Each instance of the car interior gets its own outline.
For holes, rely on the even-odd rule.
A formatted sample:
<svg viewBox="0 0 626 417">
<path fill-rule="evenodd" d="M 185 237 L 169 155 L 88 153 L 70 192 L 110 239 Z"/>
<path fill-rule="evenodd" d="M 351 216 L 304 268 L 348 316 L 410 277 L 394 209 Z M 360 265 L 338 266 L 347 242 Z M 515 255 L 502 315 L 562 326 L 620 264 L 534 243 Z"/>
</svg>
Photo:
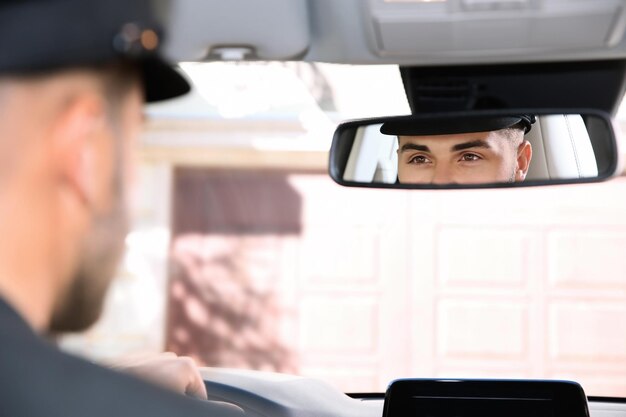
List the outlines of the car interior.
<svg viewBox="0 0 626 417">
<path fill-rule="evenodd" d="M 373 269 L 404 281 L 401 271 L 424 268 L 417 260 L 390 255 L 371 262 L 373 250 L 359 233 L 378 221 L 395 217 L 388 209 L 371 210 L 348 240 L 333 238 L 333 230 L 316 223 L 311 231 L 288 221 L 291 211 L 330 218 L 340 215 L 323 205 L 336 194 L 321 195 L 316 205 L 306 206 L 291 194 L 299 180 L 314 188 L 319 184 L 302 176 L 320 159 L 334 182 L 333 194 L 352 192 L 355 207 L 343 207 L 347 217 L 359 217 L 358 201 L 411 201 L 416 216 L 406 215 L 406 229 L 420 234 L 440 229 L 419 229 L 419 219 L 447 209 L 447 199 L 460 198 L 465 206 L 481 198 L 512 199 L 537 190 L 547 201 L 556 190 L 600 190 L 622 174 L 621 129 L 616 116 L 626 89 L 626 0 L 230 0 L 226 2 L 179 0 L 160 4 L 160 14 L 168 27 L 167 54 L 188 75 L 207 66 L 230 65 L 222 73 L 234 73 L 255 64 L 279 65 L 336 65 L 339 70 L 352 67 L 382 68 L 392 66 L 408 102 L 407 113 L 381 113 L 347 119 L 336 115 L 329 130 L 313 117 L 310 123 L 326 133 L 302 144 L 302 153 L 292 155 L 301 168 L 286 182 L 277 176 L 271 187 L 239 182 L 247 172 L 223 176 L 218 169 L 232 166 L 233 153 L 221 150 L 220 135 L 244 143 L 244 129 L 258 129 L 260 140 L 272 136 L 271 123 L 282 123 L 278 117 L 267 119 L 236 119 L 224 129 L 200 119 L 205 109 L 197 80 L 192 95 L 148 110 L 148 114 L 169 113 L 169 119 L 155 119 L 150 144 L 164 142 L 170 126 L 184 126 L 188 145 L 217 137 L 205 160 L 192 150 L 184 155 L 190 169 L 174 168 L 177 183 L 168 192 L 172 208 L 210 212 L 219 198 L 234 202 L 233 207 L 198 223 L 182 215 L 167 224 L 190 233 L 191 242 L 216 257 L 245 248 L 232 238 L 241 230 L 249 230 L 248 246 L 269 235 L 277 251 L 296 253 L 291 239 L 298 234 L 323 234 L 325 256 L 314 257 L 303 269 L 322 270 L 329 257 L 336 257 L 329 276 L 346 276 L 367 301 L 355 301 L 361 322 L 380 320 L 368 314 L 369 290 L 364 290 Z M 616 382 L 614 389 L 590 391 L 568 367 L 539 377 L 527 370 L 509 371 L 503 364 L 514 361 L 510 355 L 477 348 L 482 333 L 462 324 L 458 333 L 436 337 L 436 347 L 447 353 L 447 340 L 469 340 L 467 350 L 456 355 L 451 368 L 432 375 L 397 366 L 379 372 L 388 384 L 373 391 L 329 383 L 302 357 L 301 373 L 287 366 L 264 367 L 262 361 L 224 366 L 219 355 L 202 370 L 210 400 L 235 404 L 248 417 L 276 417 L 468 417 L 503 414 L 546 417 L 626 417 L 626 385 Z M 444 129 L 449 121 L 516 116 L 522 114 L 537 118 L 523 138 L 532 145 L 532 159 L 524 181 L 504 184 L 494 179 L 471 185 L 457 182 L 434 186 L 429 183 L 400 184 L 398 178 L 398 136 L 380 133 L 384 123 L 401 121 L 417 126 L 432 122 Z M 457 265 L 438 264 L 444 284 L 406 284 L 415 291 L 425 288 L 437 297 L 457 297 L 429 309 L 410 310 L 449 323 L 458 316 L 473 321 L 465 306 L 491 314 L 468 284 L 449 271 L 463 271 L 463 257 Z M 219 293 L 226 296 L 216 314 L 237 303 L 263 313 L 250 313 L 249 322 L 266 313 L 272 328 L 271 299 L 259 296 L 259 302 L 234 297 L 227 292 L 194 289 L 203 275 L 200 267 L 187 287 L 169 283 L 173 296 L 198 293 L 205 301 L 167 310 L 171 314 L 187 314 L 216 328 L 215 344 L 230 339 L 219 332 L 221 321 L 203 316 L 203 310 Z M 379 338 L 398 337 L 398 341 L 381 348 L 386 361 L 393 362 L 397 346 L 412 340 L 417 349 L 445 362 L 445 356 L 420 345 L 417 333 L 397 335 L 392 329 L 410 321 L 412 329 L 432 329 L 390 301 L 376 307 L 392 321 L 379 323 Z M 589 376 L 601 388 L 606 374 L 611 381 L 626 380 L 625 334 L 611 335 L 616 353 L 603 356 L 600 344 L 588 339 L 582 344 L 605 366 Z M 370 341 L 351 334 L 352 323 L 323 340 L 306 334 L 300 338 L 316 348 L 321 362 L 333 369 L 333 342 L 348 334 L 356 348 L 342 352 L 345 363 Z M 492 302 L 505 312 L 494 331 L 506 333 L 508 326 L 551 326 L 561 319 L 560 310 L 519 320 L 505 300 Z M 346 312 L 355 295 L 349 293 L 328 310 L 316 309 L 314 301 L 295 301 L 303 317 L 328 316 L 328 328 Z M 614 323 L 626 320 L 619 303 L 626 290 L 626 277 L 615 278 L 603 293 L 613 301 L 607 308 Z M 341 291 L 343 283 L 317 277 L 301 284 L 317 300 L 324 288 Z M 270 176 L 281 169 L 263 149 L 247 155 Z M 218 284 L 239 277 L 240 264 L 216 261 L 219 268 L 206 273 L 227 277 Z M 470 252 L 471 243 L 455 242 L 452 233 L 436 235 L 434 242 L 445 254 L 449 244 Z M 282 364 L 288 360 L 280 345 L 250 349 L 266 353 L 265 359 Z M 479 355 L 493 356 L 498 363 L 487 370 L 463 367 Z M 498 342 L 520 356 L 532 342 L 512 337 Z M 546 342 L 548 347 L 532 354 L 543 367 L 560 347 Z M 247 199 L 265 192 L 278 206 L 256 207 Z M 523 241 L 525 257 L 552 246 L 551 239 L 539 246 Z M 478 230 L 480 225 L 463 224 L 465 217 L 452 215 L 455 230 Z M 345 249 L 366 247 L 350 265 L 342 256 Z M 382 77 L 369 79 L 359 90 L 385 88 Z M 566 313 L 565 340 L 577 332 L 576 322 Z M 207 80 L 206 97 L 220 93 L 220 80 Z M 435 252 L 407 238 L 399 244 L 417 247 L 425 258 Z M 268 269 L 268 274 L 296 270 L 287 261 Z M 420 200 L 438 200 L 433 211 L 419 211 Z M 539 200 L 524 205 L 534 214 L 547 211 Z M 544 288 L 558 287 L 558 274 L 550 272 Z M 521 219 L 516 227 L 523 233 L 533 233 L 529 221 Z M 522 295 L 533 307 L 549 297 Z M 267 85 L 268 99 L 281 83 L 280 76 Z M 262 264 L 275 252 L 262 253 L 249 264 Z M 203 174 L 191 170 L 209 160 L 212 167 Z M 245 223 L 243 213 L 254 212 L 259 224 Z M 582 315 L 595 298 L 581 296 Z M 564 357 L 572 363 L 589 359 L 565 352 Z M 384 236 L 372 248 L 394 247 Z M 485 293 L 499 295 L 481 276 Z M 502 285 L 505 290 L 524 286 L 513 280 Z M 268 149 L 281 143 L 280 138 L 263 142 Z M 573 277 L 569 294 L 583 287 Z M 376 233 L 399 234 L 394 225 Z M 202 190 L 205 201 L 184 191 Z M 291 324 L 274 320 L 281 329 L 287 332 Z M 309 245 L 297 250 L 308 253 L 319 246 Z M 546 255 L 536 255 L 545 265 L 552 265 Z M 219 221 L 232 221 L 235 226 L 221 228 Z M 292 136 L 304 135 L 294 122 Z M 190 334 L 182 332 L 179 346 L 183 346 Z M 626 246 L 612 245 L 616 253 L 624 253 Z M 239 86 L 223 93 L 228 101 Z M 300 287 L 286 283 L 287 291 L 300 291 Z M 518 267 L 532 275 L 532 265 Z M 380 98 L 371 93 L 372 109 Z M 171 243 L 173 252 L 186 249 Z M 258 288 L 273 282 L 264 278 Z M 159 177 L 149 186 L 156 191 Z M 337 379 L 359 376 L 338 374 Z M 612 233 L 607 225 L 600 234 Z M 265 178 L 251 171 L 253 179 Z"/>
</svg>

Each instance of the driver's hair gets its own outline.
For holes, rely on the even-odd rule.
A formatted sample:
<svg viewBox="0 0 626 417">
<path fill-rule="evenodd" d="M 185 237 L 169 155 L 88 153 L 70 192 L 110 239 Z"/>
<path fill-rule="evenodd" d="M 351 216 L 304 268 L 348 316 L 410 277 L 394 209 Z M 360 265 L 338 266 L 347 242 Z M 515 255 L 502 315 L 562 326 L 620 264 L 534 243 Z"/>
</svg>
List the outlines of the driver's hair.
<svg viewBox="0 0 626 417">
<path fill-rule="evenodd" d="M 140 82 L 140 74 L 137 65 L 127 61 L 119 60 L 109 63 L 42 71 L 31 72 L 20 74 L 12 74 L 0 76 L 0 112 L 5 101 L 4 99 L 9 92 L 7 87 L 13 82 L 23 82 L 23 83 L 43 81 L 56 75 L 73 72 L 83 72 L 94 75 L 99 82 L 101 91 L 109 106 L 109 114 L 115 115 L 121 101 L 124 97 L 126 93 L 130 91 L 132 86 Z"/>
<path fill-rule="evenodd" d="M 518 145 L 522 143 L 524 139 L 525 132 L 526 126 L 521 121 L 513 126 L 500 130 L 504 137 L 513 142 L 514 145 Z"/>
<path fill-rule="evenodd" d="M 136 64 L 124 61 L 119 61 L 114 63 L 88 67 L 85 69 L 95 72 L 99 77 L 102 83 L 103 92 L 109 103 L 117 108 L 116 104 L 131 90 L 132 86 L 140 82 L 141 77 Z"/>
</svg>

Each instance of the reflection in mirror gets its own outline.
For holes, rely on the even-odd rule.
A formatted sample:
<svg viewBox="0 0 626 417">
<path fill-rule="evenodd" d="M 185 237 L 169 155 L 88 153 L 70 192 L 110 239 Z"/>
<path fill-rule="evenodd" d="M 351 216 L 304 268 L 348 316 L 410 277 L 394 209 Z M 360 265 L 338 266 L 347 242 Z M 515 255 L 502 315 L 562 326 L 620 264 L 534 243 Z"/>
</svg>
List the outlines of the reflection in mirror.
<svg viewBox="0 0 626 417">
<path fill-rule="evenodd" d="M 514 183 L 534 181 L 593 179 L 608 176 L 616 164 L 616 152 L 613 134 L 608 119 L 594 114 L 528 114 L 506 115 L 488 115 L 452 117 L 448 116 L 426 117 L 400 117 L 348 123 L 339 127 L 336 133 L 331 154 L 331 174 L 339 183 L 432 185 Z"/>
</svg>

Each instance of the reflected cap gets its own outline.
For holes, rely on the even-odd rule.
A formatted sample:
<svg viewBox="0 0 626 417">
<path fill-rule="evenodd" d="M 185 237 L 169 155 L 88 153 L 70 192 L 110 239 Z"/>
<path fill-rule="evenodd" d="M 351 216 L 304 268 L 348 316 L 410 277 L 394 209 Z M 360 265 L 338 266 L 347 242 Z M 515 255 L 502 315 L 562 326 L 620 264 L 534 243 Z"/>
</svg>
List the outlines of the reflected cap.
<svg viewBox="0 0 626 417">
<path fill-rule="evenodd" d="M 160 56 L 159 52 L 163 38 L 163 30 L 154 17 L 151 2 L 147 0 L 0 0 L 0 75 L 19 75 L 43 72 L 75 67 L 103 64 L 118 61 L 136 62 L 142 75 L 146 101 L 151 102 L 163 100 L 183 95 L 191 89 L 188 82 Z"/>
<path fill-rule="evenodd" d="M 537 119 L 534 115 L 509 115 L 505 116 L 486 116 L 438 117 L 426 119 L 405 119 L 386 122 L 381 127 L 380 132 L 387 135 L 401 135 L 406 136 L 437 135 L 471 133 L 491 131 L 499 130 L 513 127 L 517 125 L 524 129 L 525 134 L 529 132 Z"/>
</svg>

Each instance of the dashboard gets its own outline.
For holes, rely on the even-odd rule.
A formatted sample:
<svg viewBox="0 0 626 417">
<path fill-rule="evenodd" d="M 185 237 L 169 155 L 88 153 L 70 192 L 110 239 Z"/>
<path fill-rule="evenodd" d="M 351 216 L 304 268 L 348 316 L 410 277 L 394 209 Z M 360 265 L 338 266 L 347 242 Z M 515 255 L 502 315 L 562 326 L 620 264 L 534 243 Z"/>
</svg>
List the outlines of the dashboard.
<svg viewBox="0 0 626 417">
<path fill-rule="evenodd" d="M 255 371 L 218 368 L 202 368 L 201 372 L 209 395 L 209 400 L 228 403 L 239 407 L 248 417 L 383 417 L 385 394 L 345 394 L 320 380 L 290 375 Z M 626 399 L 619 399 L 595 397 L 588 397 L 588 410 L 590 417 L 626 417 Z"/>
</svg>

